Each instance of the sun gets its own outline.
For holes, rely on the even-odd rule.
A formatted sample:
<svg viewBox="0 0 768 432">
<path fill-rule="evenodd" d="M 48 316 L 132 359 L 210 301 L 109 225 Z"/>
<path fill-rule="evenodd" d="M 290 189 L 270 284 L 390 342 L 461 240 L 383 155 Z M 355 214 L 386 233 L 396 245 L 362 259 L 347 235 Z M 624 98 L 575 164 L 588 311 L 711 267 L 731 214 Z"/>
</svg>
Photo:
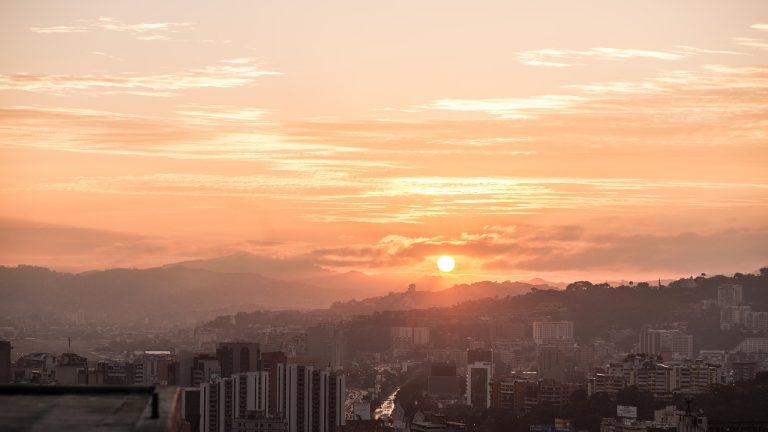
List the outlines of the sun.
<svg viewBox="0 0 768 432">
<path fill-rule="evenodd" d="M 454 269 L 455 265 L 455 260 L 450 256 L 441 256 L 437 261 L 437 266 L 440 271 L 445 272 L 450 272 Z"/>
</svg>

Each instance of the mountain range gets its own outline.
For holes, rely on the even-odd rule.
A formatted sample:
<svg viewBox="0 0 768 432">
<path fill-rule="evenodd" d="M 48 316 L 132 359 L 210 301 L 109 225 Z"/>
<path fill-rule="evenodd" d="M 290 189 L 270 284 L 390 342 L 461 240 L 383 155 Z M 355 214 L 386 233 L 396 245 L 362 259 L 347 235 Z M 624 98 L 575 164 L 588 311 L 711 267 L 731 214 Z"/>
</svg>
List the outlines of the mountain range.
<svg viewBox="0 0 768 432">
<path fill-rule="evenodd" d="M 537 286 L 551 287 L 545 283 L 501 282 L 484 282 L 445 287 L 446 281 L 438 277 L 423 277 L 414 281 L 419 289 L 416 293 L 406 293 L 407 281 L 396 277 L 371 276 L 360 272 L 335 273 L 310 264 L 300 265 L 248 254 L 238 254 L 207 260 L 188 261 L 149 269 L 112 269 L 73 273 L 58 272 L 47 268 L 30 266 L 0 267 L 0 314 L 33 316 L 40 314 L 63 315 L 81 313 L 96 321 L 140 321 L 148 316 L 188 321 L 197 314 L 219 310 L 242 311 L 261 309 L 304 309 L 332 307 L 332 312 L 347 314 L 367 313 L 377 310 L 395 310 L 449 305 L 469 299 L 519 294 Z"/>
</svg>

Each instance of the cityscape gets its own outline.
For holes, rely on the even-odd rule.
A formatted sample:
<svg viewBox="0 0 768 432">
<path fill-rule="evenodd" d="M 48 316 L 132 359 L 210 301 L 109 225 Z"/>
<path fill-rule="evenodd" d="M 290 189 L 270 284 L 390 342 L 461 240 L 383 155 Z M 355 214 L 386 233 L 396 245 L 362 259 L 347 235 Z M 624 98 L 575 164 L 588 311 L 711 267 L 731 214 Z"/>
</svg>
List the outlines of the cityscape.
<svg viewBox="0 0 768 432">
<path fill-rule="evenodd" d="M 0 0 L 0 432 L 768 432 L 768 3 L 764 0 L 578 0 L 421 0 L 417 1 L 205 0 Z"/>
<path fill-rule="evenodd" d="M 161 331 L 103 326 L 81 314 L 27 323 L 8 314 L 0 330 L 6 341 L 0 342 L 0 379 L 7 383 L 46 386 L 166 386 L 179 388 L 176 404 L 189 431 L 571 430 L 757 430 L 768 422 L 763 406 L 768 386 L 768 267 L 755 274 L 739 273 L 732 277 L 702 275 L 654 285 L 644 282 L 615 286 L 579 281 L 562 288 L 530 285 L 528 293 L 470 300 L 450 306 L 418 308 L 418 287 L 412 283 L 401 292 L 389 294 L 414 308 L 361 314 L 345 313 L 342 303 L 327 309 L 242 312 L 217 317 L 194 327 L 177 326 Z M 32 341 L 59 339 L 60 351 L 26 352 Z"/>
</svg>

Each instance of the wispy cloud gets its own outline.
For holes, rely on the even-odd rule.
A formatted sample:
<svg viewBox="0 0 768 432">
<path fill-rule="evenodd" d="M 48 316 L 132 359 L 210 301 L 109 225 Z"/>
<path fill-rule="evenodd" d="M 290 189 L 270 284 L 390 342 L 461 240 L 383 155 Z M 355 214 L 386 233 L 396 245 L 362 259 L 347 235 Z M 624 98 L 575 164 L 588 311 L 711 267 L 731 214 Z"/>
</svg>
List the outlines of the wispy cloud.
<svg viewBox="0 0 768 432">
<path fill-rule="evenodd" d="M 654 50 L 619 48 L 599 47 L 581 50 L 544 49 L 520 52 L 516 55 L 521 63 L 531 66 L 560 67 L 583 66 L 586 60 L 612 60 L 647 59 L 671 61 L 680 60 L 698 55 L 711 54 L 718 54 L 737 55 L 741 53 L 730 51 L 705 49 L 688 46 L 676 46 L 671 49 L 661 50 Z"/>
<path fill-rule="evenodd" d="M 421 108 L 442 111 L 476 112 L 504 120 L 556 119 L 573 130 L 581 129 L 577 123 L 571 123 L 567 118 L 579 119 L 594 126 L 591 119 L 615 119 L 619 116 L 627 120 L 634 118 L 638 125 L 659 122 L 658 114 L 664 111 L 666 122 L 673 119 L 685 123 L 694 121 L 711 120 L 717 115 L 722 121 L 724 116 L 749 118 L 755 131 L 764 121 L 758 120 L 759 115 L 768 112 L 768 106 L 761 101 L 768 90 L 768 75 L 764 66 L 731 67 L 720 65 L 710 65 L 696 70 L 664 72 L 653 78 L 641 81 L 600 82 L 592 84 L 570 85 L 562 90 L 571 94 L 535 96 L 525 98 L 493 99 L 440 99 Z M 610 123 L 600 127 L 611 127 Z"/>
<path fill-rule="evenodd" d="M 768 75 L 764 67 L 710 66 L 696 70 L 666 73 L 646 82 L 596 84 L 589 88 L 568 88 L 574 95 L 492 100 L 445 100 L 424 106 L 423 111 L 407 115 L 434 117 L 444 111 L 484 114 L 488 117 L 430 120 L 334 122 L 330 121 L 276 122 L 265 108 L 243 106 L 194 104 L 177 105 L 170 117 L 154 118 L 90 110 L 13 107 L 0 110 L 0 147 L 30 149 L 220 162 L 222 166 L 252 164 L 257 176 L 183 172 L 114 177 L 85 176 L 45 182 L 40 189 L 86 193 L 143 194 L 271 199 L 294 203 L 297 217 L 317 222 L 351 222 L 371 224 L 419 224 L 471 214 L 486 218 L 579 211 L 640 212 L 655 207 L 720 211 L 766 206 L 765 176 L 746 181 L 747 166 L 758 166 L 768 127 Z M 713 181 L 695 166 L 701 153 L 724 162 L 717 167 L 724 181 Z M 643 166 L 654 166 L 657 172 L 672 174 L 644 176 Z M 674 181 L 680 171 L 691 173 L 689 182 Z"/>
<path fill-rule="evenodd" d="M 139 195 L 215 196 L 244 197 L 262 197 L 281 198 L 286 192 L 295 191 L 302 192 L 326 188 L 352 187 L 356 185 L 345 175 L 340 173 L 325 172 L 327 173 L 306 173 L 289 177 L 272 174 L 252 175 L 248 176 L 178 173 L 166 173 L 141 176 L 79 177 L 60 182 L 40 185 L 40 190 L 49 190 Z"/>
<path fill-rule="evenodd" d="M 317 172 L 336 169 L 346 173 L 366 171 L 373 167 L 392 169 L 398 168 L 378 155 L 368 155 L 364 148 L 340 145 L 314 140 L 298 140 L 284 135 L 277 126 L 263 118 L 263 111 L 255 108 L 247 109 L 222 108 L 218 113 L 215 106 L 196 105 L 179 107 L 176 118 L 155 118 L 84 109 L 57 109 L 23 106 L 0 109 L 0 146 L 115 155 L 127 155 L 191 160 L 248 161 L 259 163 L 276 171 Z M 57 129 L 41 128 L 40 124 L 57 124 Z"/>
<path fill-rule="evenodd" d="M 121 62 L 125 60 L 124 59 L 119 57 L 108 54 L 104 52 L 98 51 L 91 51 L 90 54 L 97 56 L 102 57 Z"/>
<path fill-rule="evenodd" d="M 225 105 L 201 105 L 187 105 L 179 106 L 175 112 L 187 121 L 192 123 L 207 124 L 219 124 L 223 122 L 250 123 L 264 123 L 266 111 L 262 109 L 231 106 Z"/>
<path fill-rule="evenodd" d="M 768 229 L 706 231 L 677 233 L 657 232 L 642 232 L 626 234 L 608 233 L 597 228 L 574 225 L 514 225 L 510 226 L 486 226 L 478 230 L 455 235 L 421 236 L 388 235 L 371 244 L 362 244 L 313 250 L 310 255 L 317 261 L 331 267 L 370 268 L 414 266 L 431 267 L 438 256 L 448 254 L 455 256 L 463 267 L 462 271 L 483 274 L 490 272 L 504 273 L 518 271 L 566 271 L 575 272 L 600 270 L 693 272 L 697 274 L 703 268 L 715 271 L 762 265 L 768 253 Z M 722 255 L 723 250 L 733 251 L 726 257 Z"/>
<path fill-rule="evenodd" d="M 0 237 L 4 238 L 0 245 L 0 260 L 5 264 L 31 264 L 45 266 L 55 265 L 57 269 L 78 271 L 129 266 L 147 267 L 196 258 L 221 251 L 212 251 L 193 242 L 157 236 L 148 236 L 125 232 L 13 219 L 0 218 Z"/>
<path fill-rule="evenodd" d="M 194 25 L 188 22 L 156 22 L 129 24 L 123 23 L 116 19 L 109 17 L 102 17 L 92 20 L 78 20 L 76 24 L 72 25 L 63 25 L 44 27 L 31 27 L 29 30 L 36 33 L 45 34 L 86 33 L 99 31 L 122 32 L 129 34 L 133 37 L 140 40 L 168 40 L 174 34 L 193 29 Z"/>
<path fill-rule="evenodd" d="M 317 213 L 312 216 L 328 221 L 345 222 L 401 223 L 420 223 L 435 217 L 449 217 L 477 213 L 486 217 L 537 214 L 555 210 L 613 209 L 672 205 L 681 207 L 706 208 L 764 205 L 768 199 L 760 196 L 768 190 L 767 184 L 752 184 L 656 182 L 638 179 L 582 178 L 530 178 L 497 176 L 493 177 L 461 177 L 451 178 L 417 177 L 382 179 L 370 184 L 363 182 L 360 191 L 345 195 L 314 196 L 313 200 L 333 202 L 335 209 L 340 211 Z M 715 203 L 702 198 L 713 189 L 721 189 L 722 200 Z M 751 191 L 751 197 L 745 199 L 743 195 L 728 197 L 726 191 Z"/>
<path fill-rule="evenodd" d="M 82 176 L 37 185 L 34 190 L 68 192 L 150 196 L 157 195 L 207 197 L 254 198 L 301 203 L 301 218 L 325 222 L 351 222 L 375 224 L 398 223 L 408 224 L 421 223 L 436 217 L 458 217 L 479 212 L 485 217 L 540 214 L 544 212 L 586 210 L 615 211 L 620 209 L 674 206 L 680 208 L 722 209 L 765 205 L 768 201 L 768 184 L 757 183 L 656 181 L 626 178 L 536 178 L 496 176 L 490 177 L 387 177 L 386 172 L 369 166 L 363 173 L 353 167 L 340 164 L 331 169 L 309 165 L 297 165 L 290 177 L 279 171 L 284 168 L 279 164 L 277 170 L 265 170 L 257 175 L 195 174 L 182 172 L 134 176 Z M 715 202 L 705 197 L 718 196 Z"/>
<path fill-rule="evenodd" d="M 501 98 L 473 100 L 469 99 L 440 99 L 423 107 L 428 109 L 464 112 L 482 112 L 494 115 L 503 119 L 520 119 L 531 118 L 543 112 L 566 108 L 585 100 L 581 97 L 572 95 L 544 95 L 535 97 L 521 98 Z"/>
<path fill-rule="evenodd" d="M 768 50 L 768 40 L 749 37 L 737 37 L 733 40 L 738 44 L 747 47 L 760 49 L 763 50 Z"/>
<path fill-rule="evenodd" d="M 733 40 L 736 44 L 744 47 L 753 48 L 760 50 L 768 50 L 768 39 L 766 39 L 765 35 L 768 30 L 768 24 L 760 23 L 750 26 L 750 34 L 755 36 L 746 36 L 734 37 Z"/>
<path fill-rule="evenodd" d="M 169 97 L 178 95 L 180 91 L 199 88 L 230 88 L 251 85 L 259 78 L 265 76 L 281 75 L 281 72 L 265 70 L 253 62 L 231 64 L 225 60 L 214 65 L 202 68 L 179 71 L 175 73 L 142 75 L 131 73 L 108 75 L 76 75 L 30 74 L 25 73 L 0 75 L 0 90 L 10 90 L 40 93 L 65 94 L 75 92 L 89 92 L 97 95 L 120 94 L 129 94 L 145 96 Z"/>
<path fill-rule="evenodd" d="M 703 269 L 715 272 L 762 266 L 768 256 L 768 230 L 764 227 L 750 229 L 672 233 L 594 233 L 582 237 L 579 242 L 564 242 L 555 246 L 545 254 L 532 253 L 515 256 L 511 254 L 506 258 L 506 267 L 538 271 L 583 270 L 661 271 L 698 273 Z"/>
</svg>

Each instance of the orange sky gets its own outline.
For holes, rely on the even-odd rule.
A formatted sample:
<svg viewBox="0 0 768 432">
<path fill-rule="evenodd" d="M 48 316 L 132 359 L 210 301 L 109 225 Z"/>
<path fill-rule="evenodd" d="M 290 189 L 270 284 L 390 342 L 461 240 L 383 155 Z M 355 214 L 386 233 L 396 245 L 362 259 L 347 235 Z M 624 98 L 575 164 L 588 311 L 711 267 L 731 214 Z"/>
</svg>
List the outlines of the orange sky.
<svg viewBox="0 0 768 432">
<path fill-rule="evenodd" d="M 768 9 L 767 2 L 640 1 L 448 2 L 444 1 L 212 2 L 0 1 L 0 265 L 35 264 L 69 270 L 158 265 L 185 259 L 213 257 L 240 251 L 317 263 L 329 269 L 412 275 L 435 274 L 435 258 L 446 253 L 456 257 L 454 280 L 546 278 L 653 278 L 713 272 L 753 271 L 768 264 Z"/>
</svg>

